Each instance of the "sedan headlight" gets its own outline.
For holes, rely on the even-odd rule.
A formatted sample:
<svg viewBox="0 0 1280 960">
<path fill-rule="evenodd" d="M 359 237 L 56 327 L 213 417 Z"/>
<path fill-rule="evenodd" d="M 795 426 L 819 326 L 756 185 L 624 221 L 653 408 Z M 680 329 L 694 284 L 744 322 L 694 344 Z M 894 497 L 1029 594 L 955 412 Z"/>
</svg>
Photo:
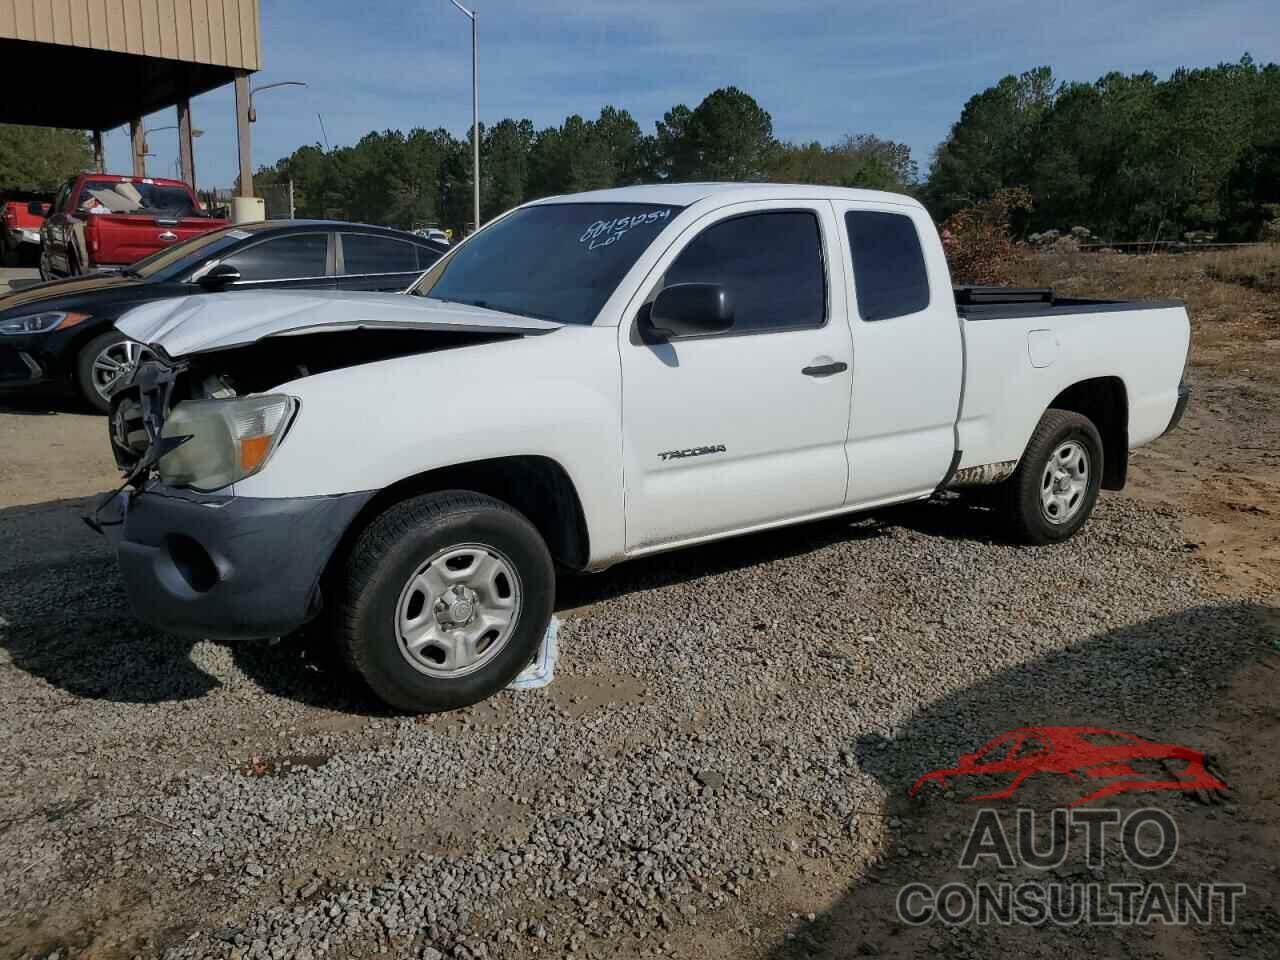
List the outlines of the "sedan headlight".
<svg viewBox="0 0 1280 960">
<path fill-rule="evenodd" d="M 75 312 L 45 312 L 0 320 L 0 335 L 19 335 L 45 333 L 73 326 L 87 319 L 89 315 Z"/>
<path fill-rule="evenodd" d="M 161 437 L 166 439 L 189 438 L 159 459 L 157 466 L 162 481 L 206 491 L 219 489 L 256 473 L 263 468 L 281 441 L 299 406 L 297 399 L 279 393 L 225 400 L 184 401 L 175 407 L 162 426 Z"/>
</svg>

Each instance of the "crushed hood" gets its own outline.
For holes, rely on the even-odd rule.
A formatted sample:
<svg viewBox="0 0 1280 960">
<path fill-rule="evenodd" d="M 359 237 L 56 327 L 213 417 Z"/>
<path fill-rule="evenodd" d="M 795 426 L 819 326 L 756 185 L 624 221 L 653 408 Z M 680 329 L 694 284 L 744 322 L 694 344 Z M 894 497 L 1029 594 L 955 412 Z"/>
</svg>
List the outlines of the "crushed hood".
<svg viewBox="0 0 1280 960">
<path fill-rule="evenodd" d="M 559 329 L 560 324 L 473 306 L 398 294 L 323 292 L 237 292 L 206 294 L 153 302 L 128 311 L 116 322 L 116 328 L 132 339 L 159 347 L 172 357 L 245 345 L 269 337 L 377 328 L 442 332 L 536 335 Z"/>
</svg>

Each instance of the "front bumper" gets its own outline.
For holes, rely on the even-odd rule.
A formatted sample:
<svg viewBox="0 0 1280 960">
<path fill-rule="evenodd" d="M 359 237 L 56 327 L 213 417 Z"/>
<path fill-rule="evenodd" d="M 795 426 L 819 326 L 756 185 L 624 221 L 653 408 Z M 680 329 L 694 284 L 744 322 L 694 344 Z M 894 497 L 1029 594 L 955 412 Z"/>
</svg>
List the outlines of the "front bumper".
<svg viewBox="0 0 1280 960">
<path fill-rule="evenodd" d="M 1179 384 L 1177 399 L 1173 413 L 1169 422 L 1161 436 L 1168 434 L 1178 426 L 1185 413 L 1191 394 L 1191 388 L 1184 382 Z"/>
<path fill-rule="evenodd" d="M 140 620 L 166 631 L 191 636 L 230 639 L 266 638 L 290 633 L 314 617 L 321 609 L 319 578 L 351 521 L 372 496 L 372 491 L 322 497 L 266 499 L 199 494 L 154 483 L 128 498 L 114 497 L 105 501 L 96 513 L 106 530 L 119 531 L 116 552 L 130 604 Z"/>
<path fill-rule="evenodd" d="M 43 381 L 48 377 L 35 352 L 13 345 L 0 343 L 0 387 L 32 385 Z"/>
</svg>

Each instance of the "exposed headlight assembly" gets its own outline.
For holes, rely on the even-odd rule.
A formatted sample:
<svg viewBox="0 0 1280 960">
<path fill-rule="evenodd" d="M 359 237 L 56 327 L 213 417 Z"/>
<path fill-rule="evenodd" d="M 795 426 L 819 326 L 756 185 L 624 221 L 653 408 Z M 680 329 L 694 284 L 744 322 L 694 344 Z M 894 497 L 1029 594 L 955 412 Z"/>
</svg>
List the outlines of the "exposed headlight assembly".
<svg viewBox="0 0 1280 960">
<path fill-rule="evenodd" d="M 159 459 L 157 468 L 162 481 L 203 491 L 216 490 L 253 475 L 263 468 L 282 440 L 299 407 L 298 399 L 286 395 L 268 394 L 233 399 L 185 401 L 176 406 L 165 421 L 161 430 L 162 439 L 188 438 Z"/>
<path fill-rule="evenodd" d="M 71 312 L 45 312 L 0 320 L 0 335 L 20 335 L 46 333 L 76 325 L 89 318 L 87 314 Z"/>
</svg>

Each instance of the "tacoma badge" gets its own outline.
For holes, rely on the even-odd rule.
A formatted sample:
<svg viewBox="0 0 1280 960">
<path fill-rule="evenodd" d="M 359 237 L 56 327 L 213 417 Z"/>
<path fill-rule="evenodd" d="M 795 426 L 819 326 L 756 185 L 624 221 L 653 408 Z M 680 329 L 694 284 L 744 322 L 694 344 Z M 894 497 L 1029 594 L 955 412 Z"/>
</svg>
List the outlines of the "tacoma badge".
<svg viewBox="0 0 1280 960">
<path fill-rule="evenodd" d="M 710 454 L 726 452 L 726 447 L 722 444 L 716 444 L 663 452 L 659 452 L 659 457 L 664 461 L 705 455 Z"/>
</svg>

